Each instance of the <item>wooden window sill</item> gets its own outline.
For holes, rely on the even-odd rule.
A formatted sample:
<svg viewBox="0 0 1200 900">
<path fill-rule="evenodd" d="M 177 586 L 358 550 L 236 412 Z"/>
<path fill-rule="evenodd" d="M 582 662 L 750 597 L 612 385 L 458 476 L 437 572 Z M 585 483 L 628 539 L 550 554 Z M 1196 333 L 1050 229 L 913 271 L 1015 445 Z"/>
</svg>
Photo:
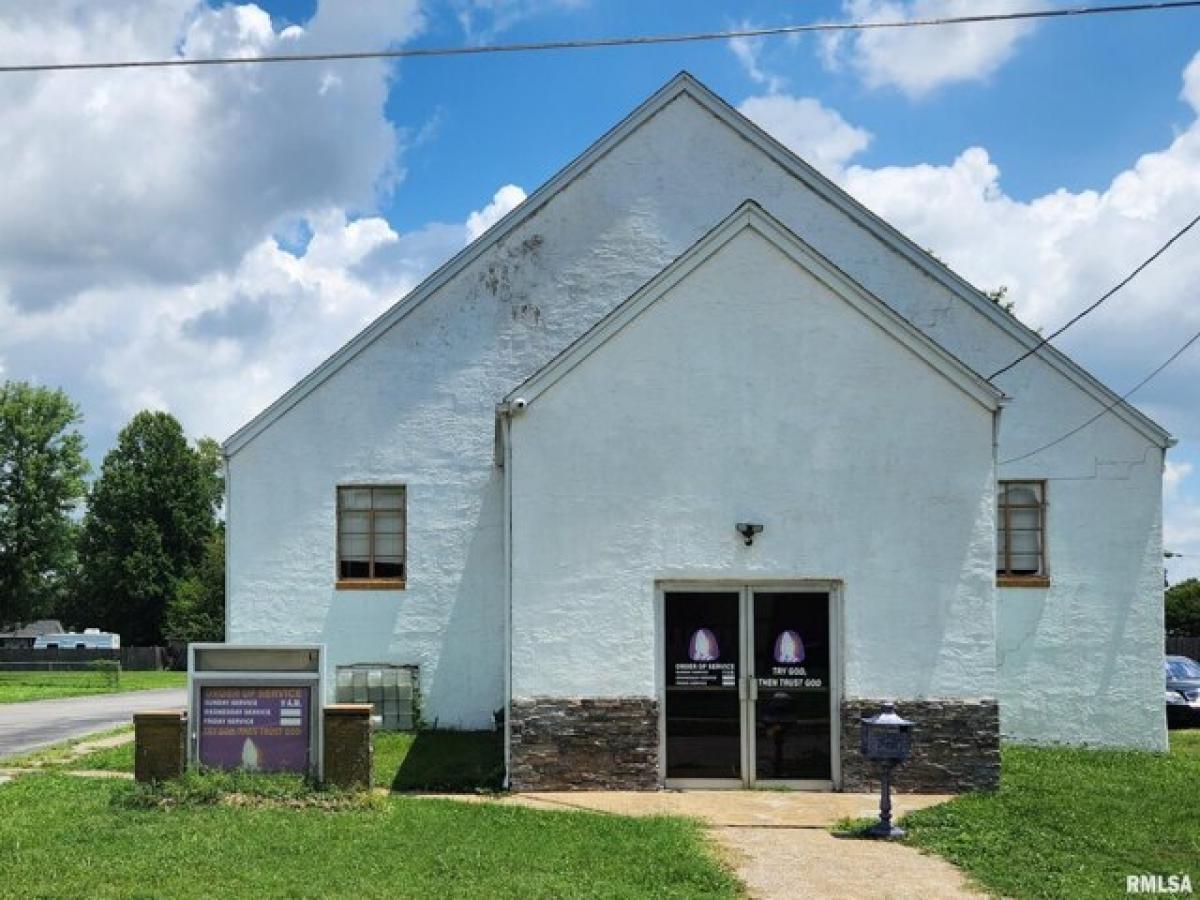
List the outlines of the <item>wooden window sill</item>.
<svg viewBox="0 0 1200 900">
<path fill-rule="evenodd" d="M 335 589 L 340 590 L 405 590 L 407 581 L 395 579 L 340 579 L 335 582 Z"/>
<path fill-rule="evenodd" d="M 997 575 L 997 587 L 1029 588 L 1045 588 L 1050 586 L 1050 577 L 1046 575 Z"/>
</svg>

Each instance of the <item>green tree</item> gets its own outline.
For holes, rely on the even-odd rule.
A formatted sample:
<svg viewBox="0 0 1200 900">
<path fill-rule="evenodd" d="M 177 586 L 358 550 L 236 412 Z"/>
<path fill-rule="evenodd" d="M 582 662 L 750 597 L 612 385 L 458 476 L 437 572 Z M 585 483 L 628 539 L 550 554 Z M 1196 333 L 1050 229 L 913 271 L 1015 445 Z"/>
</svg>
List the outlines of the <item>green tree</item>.
<svg viewBox="0 0 1200 900">
<path fill-rule="evenodd" d="M 1169 587 L 1165 593 L 1165 607 L 1166 633 L 1172 635 L 1200 635 L 1200 580 L 1192 577 Z"/>
<path fill-rule="evenodd" d="M 137 414 L 120 433 L 115 447 L 107 454 L 91 492 L 80 538 L 80 615 L 87 615 L 89 622 L 120 633 L 126 645 L 161 644 L 166 609 L 182 582 L 194 575 L 203 562 L 206 547 L 216 525 L 215 515 L 220 501 L 218 459 L 205 445 L 190 446 L 178 421 L 168 413 L 144 411 Z"/>
<path fill-rule="evenodd" d="M 998 288 L 984 291 L 984 294 L 994 303 L 1009 313 L 1013 313 L 1015 302 L 1007 299 L 1008 289 L 1007 285 L 1000 285 Z"/>
<path fill-rule="evenodd" d="M 170 640 L 191 642 L 198 641 L 224 641 L 225 605 L 225 541 L 223 524 L 213 530 L 205 546 L 205 551 L 200 564 L 193 574 L 179 582 L 176 592 L 167 605 L 164 626 L 165 636 Z"/>
<path fill-rule="evenodd" d="M 77 406 L 61 391 L 8 380 L 0 385 L 0 627 L 18 626 L 49 612 L 57 605 L 74 565 L 74 526 L 70 514 L 83 497 L 88 464 L 83 454 L 85 441 L 76 427 L 82 420 Z"/>
</svg>

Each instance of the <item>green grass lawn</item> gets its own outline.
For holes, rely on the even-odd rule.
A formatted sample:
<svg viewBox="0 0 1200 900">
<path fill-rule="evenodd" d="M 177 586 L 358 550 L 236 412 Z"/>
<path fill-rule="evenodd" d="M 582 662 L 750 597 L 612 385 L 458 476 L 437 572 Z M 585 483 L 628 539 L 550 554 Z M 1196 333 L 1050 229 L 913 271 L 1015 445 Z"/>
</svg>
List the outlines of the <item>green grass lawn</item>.
<svg viewBox="0 0 1200 900">
<path fill-rule="evenodd" d="M 382 732 L 375 735 L 375 784 L 396 791 L 446 791 L 451 792 L 499 789 L 503 778 L 503 758 L 502 735 L 497 732 L 424 731 L 415 733 Z"/>
<path fill-rule="evenodd" d="M 113 686 L 104 674 L 88 670 L 46 672 L 0 671 L 0 704 L 18 702 L 151 689 L 183 687 L 186 683 L 186 673 L 169 671 L 121 671 L 118 685 Z"/>
<path fill-rule="evenodd" d="M 0 786 L 0 895 L 26 898 L 77 897 L 269 898 L 378 897 L 678 897 L 731 898 L 739 896 L 738 884 L 714 856 L 697 824 L 671 818 L 634 818 L 573 812 L 551 812 L 494 804 L 381 796 L 371 807 L 339 810 L 213 803 L 162 809 L 131 808 L 129 800 L 140 789 L 129 783 L 39 773 Z"/>
<path fill-rule="evenodd" d="M 1200 887 L 1200 730 L 1172 732 L 1172 754 L 1165 755 L 1128 751 L 1007 747 L 1002 754 L 1002 786 L 998 793 L 965 795 L 943 805 L 909 814 L 902 823 L 909 831 L 909 842 L 943 856 L 961 867 L 989 890 L 1015 898 L 1083 898 L 1126 897 L 1126 875 L 1189 875 L 1195 891 Z"/>
</svg>

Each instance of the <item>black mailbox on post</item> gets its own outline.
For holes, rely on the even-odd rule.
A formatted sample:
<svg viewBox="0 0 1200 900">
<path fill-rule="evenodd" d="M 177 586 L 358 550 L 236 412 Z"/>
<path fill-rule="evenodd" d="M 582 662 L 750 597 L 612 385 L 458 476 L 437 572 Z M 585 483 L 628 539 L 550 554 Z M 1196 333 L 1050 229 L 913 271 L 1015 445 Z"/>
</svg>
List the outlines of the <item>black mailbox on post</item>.
<svg viewBox="0 0 1200 900">
<path fill-rule="evenodd" d="M 914 723 L 901 717 L 897 714 L 893 703 L 884 703 L 881 712 L 874 716 L 862 719 L 861 751 L 867 759 L 877 762 L 897 764 L 907 760 L 911 750 L 912 731 Z"/>
<path fill-rule="evenodd" d="M 895 838 L 904 836 L 904 831 L 892 824 L 891 815 L 890 782 L 891 770 L 907 759 L 911 751 L 914 723 L 899 716 L 893 703 L 885 702 L 880 713 L 861 720 L 861 751 L 866 758 L 881 765 L 881 797 L 879 821 L 865 832 L 870 837 Z"/>
</svg>

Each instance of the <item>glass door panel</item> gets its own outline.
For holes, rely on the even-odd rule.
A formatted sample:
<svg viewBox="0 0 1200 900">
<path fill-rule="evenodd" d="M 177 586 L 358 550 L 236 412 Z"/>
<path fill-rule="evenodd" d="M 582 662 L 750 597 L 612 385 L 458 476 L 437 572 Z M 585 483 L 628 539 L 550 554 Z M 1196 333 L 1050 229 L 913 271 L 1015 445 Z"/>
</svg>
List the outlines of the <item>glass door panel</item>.
<svg viewBox="0 0 1200 900">
<path fill-rule="evenodd" d="M 742 779 L 742 703 L 739 696 L 741 637 L 741 596 L 739 591 L 704 592 L 677 591 L 664 593 L 665 663 L 666 776 L 670 779 Z"/>
<path fill-rule="evenodd" d="M 830 683 L 831 671 L 829 605 L 828 593 L 752 591 L 753 658 L 756 693 L 753 716 L 755 780 L 828 780 L 832 779 Z"/>
</svg>

